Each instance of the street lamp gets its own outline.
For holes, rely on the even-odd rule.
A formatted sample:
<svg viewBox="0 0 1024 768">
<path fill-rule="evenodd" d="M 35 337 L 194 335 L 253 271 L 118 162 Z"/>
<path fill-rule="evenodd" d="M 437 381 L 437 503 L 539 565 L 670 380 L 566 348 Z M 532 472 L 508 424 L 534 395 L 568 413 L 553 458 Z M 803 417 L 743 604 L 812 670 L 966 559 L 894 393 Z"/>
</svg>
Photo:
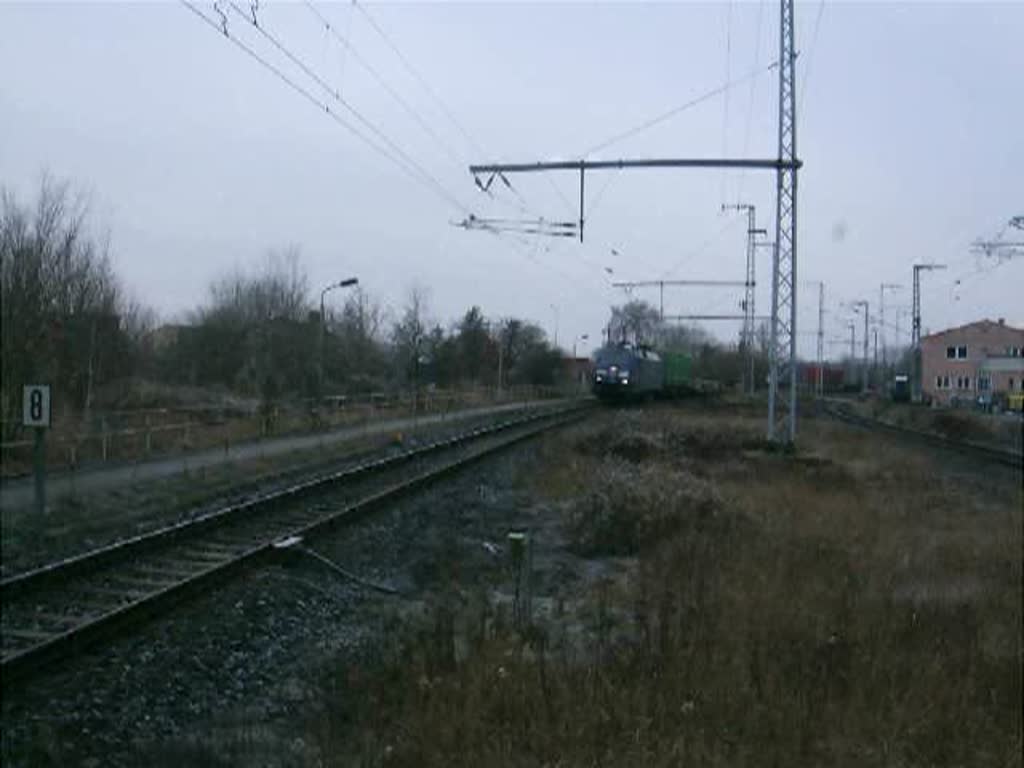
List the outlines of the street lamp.
<svg viewBox="0 0 1024 768">
<path fill-rule="evenodd" d="M 318 394 L 323 397 L 324 370 L 324 359 L 325 327 L 326 323 L 325 314 L 325 297 L 328 292 L 340 288 L 345 288 L 358 285 L 358 278 L 354 277 L 350 277 L 328 285 L 320 293 L 320 322 L 319 347 L 318 380 Z"/>
</svg>

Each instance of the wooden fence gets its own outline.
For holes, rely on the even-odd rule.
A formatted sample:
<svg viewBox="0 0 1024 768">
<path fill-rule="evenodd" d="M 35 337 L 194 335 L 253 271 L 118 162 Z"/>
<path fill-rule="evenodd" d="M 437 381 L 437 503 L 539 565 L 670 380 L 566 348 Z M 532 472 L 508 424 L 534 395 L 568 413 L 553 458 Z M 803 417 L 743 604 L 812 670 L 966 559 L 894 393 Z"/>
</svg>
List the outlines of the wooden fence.
<svg viewBox="0 0 1024 768">
<path fill-rule="evenodd" d="M 132 462 L 214 448 L 230 449 L 232 445 L 263 439 L 317 433 L 417 415 L 434 415 L 504 403 L 560 397 L 567 393 L 556 388 L 519 387 L 506 389 L 499 398 L 493 389 L 423 390 L 416 403 L 411 392 L 381 393 L 330 396 L 319 400 L 298 400 L 283 402 L 270 408 L 243 409 L 215 404 L 199 407 L 112 411 L 94 416 L 94 429 L 82 429 L 80 424 L 55 423 L 46 436 L 47 464 L 50 470 L 72 469 L 114 462 Z M 0 476 L 11 478 L 28 474 L 32 468 L 33 438 L 27 433 L 24 438 L 0 444 Z"/>
</svg>

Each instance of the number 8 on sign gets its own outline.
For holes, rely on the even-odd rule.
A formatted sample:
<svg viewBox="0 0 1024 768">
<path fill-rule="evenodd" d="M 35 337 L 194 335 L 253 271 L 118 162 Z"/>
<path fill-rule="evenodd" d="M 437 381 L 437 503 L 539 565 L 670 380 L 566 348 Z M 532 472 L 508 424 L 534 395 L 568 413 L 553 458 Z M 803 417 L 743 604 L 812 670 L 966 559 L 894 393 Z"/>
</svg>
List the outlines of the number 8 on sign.
<svg viewBox="0 0 1024 768">
<path fill-rule="evenodd" d="M 50 385 L 26 385 L 23 389 L 23 425 L 31 427 L 50 427 Z"/>
</svg>

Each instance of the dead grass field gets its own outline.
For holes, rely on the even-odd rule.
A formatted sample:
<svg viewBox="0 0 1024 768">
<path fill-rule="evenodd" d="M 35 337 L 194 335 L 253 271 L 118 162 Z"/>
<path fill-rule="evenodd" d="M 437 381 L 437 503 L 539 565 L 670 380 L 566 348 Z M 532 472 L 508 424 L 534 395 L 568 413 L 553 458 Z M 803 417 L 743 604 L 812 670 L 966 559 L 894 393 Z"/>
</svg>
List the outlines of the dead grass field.
<svg viewBox="0 0 1024 768">
<path fill-rule="evenodd" d="M 1021 451 L 1024 446 L 1024 433 L 1019 414 L 1003 413 L 998 414 L 981 412 L 968 407 L 954 408 L 933 408 L 905 403 L 895 403 L 885 399 L 872 399 L 864 401 L 849 400 L 849 404 L 857 413 L 902 427 L 934 433 L 953 440 L 970 441 Z"/>
<path fill-rule="evenodd" d="M 827 422 L 804 421 L 800 449 L 794 456 L 774 453 L 761 441 L 762 421 L 721 412 L 662 408 L 619 411 L 600 424 L 547 439 L 537 466 L 520 480 L 560 515 L 565 546 L 594 564 L 612 560 L 619 566 L 597 582 L 572 580 L 549 596 L 558 609 L 519 633 L 497 611 L 472 601 L 443 601 L 430 620 L 414 629 L 397 629 L 373 665 L 338 671 L 347 677 L 347 700 L 311 725 L 311 735 L 330 764 L 417 766 L 771 765 L 1002 766 L 1021 765 L 1022 511 L 1020 478 Z M 470 650 L 453 653 L 456 638 Z"/>
</svg>

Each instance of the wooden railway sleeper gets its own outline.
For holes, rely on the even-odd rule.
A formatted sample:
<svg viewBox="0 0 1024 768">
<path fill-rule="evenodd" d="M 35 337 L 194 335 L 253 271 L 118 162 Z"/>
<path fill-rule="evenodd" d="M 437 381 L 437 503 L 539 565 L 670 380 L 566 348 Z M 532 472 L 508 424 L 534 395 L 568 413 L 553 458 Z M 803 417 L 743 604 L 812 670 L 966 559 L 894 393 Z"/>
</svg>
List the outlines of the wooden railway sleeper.
<svg viewBox="0 0 1024 768">
<path fill-rule="evenodd" d="M 163 575 L 178 580 L 189 578 L 197 573 L 197 569 L 176 568 L 169 564 L 160 563 L 153 565 L 147 563 L 136 566 L 133 570 L 146 574 L 151 574 L 155 576 Z"/>
</svg>

